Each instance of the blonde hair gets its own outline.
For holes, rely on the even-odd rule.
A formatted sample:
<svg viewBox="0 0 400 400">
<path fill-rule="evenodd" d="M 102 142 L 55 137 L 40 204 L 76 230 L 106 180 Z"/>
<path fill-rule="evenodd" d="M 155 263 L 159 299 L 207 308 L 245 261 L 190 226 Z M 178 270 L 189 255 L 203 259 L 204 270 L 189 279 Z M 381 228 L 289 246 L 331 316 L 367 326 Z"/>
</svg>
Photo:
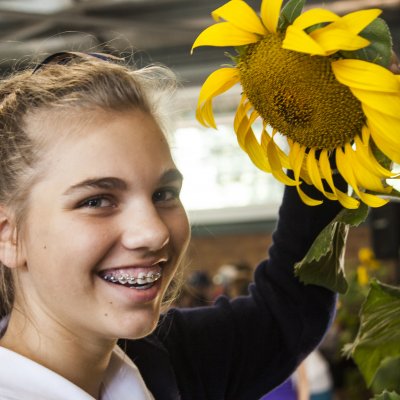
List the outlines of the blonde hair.
<svg viewBox="0 0 400 400">
<path fill-rule="evenodd" d="M 21 227 L 29 189 L 37 176 L 36 166 L 39 160 L 40 141 L 35 141 L 27 132 L 27 124 L 31 116 L 40 111 L 60 111 L 89 110 L 124 111 L 133 109 L 139 109 L 153 116 L 163 128 L 162 100 L 166 95 L 170 96 L 175 87 L 176 83 L 173 73 L 167 68 L 159 66 L 152 66 L 140 69 L 135 69 L 113 61 L 100 59 L 95 56 L 72 57 L 67 63 L 48 63 L 35 70 L 29 69 L 16 73 L 0 82 L 0 204 L 11 207 L 15 213 L 17 230 Z M 14 298 L 14 287 L 10 270 L 0 262 L 0 317 L 8 314 L 11 310 Z"/>
</svg>

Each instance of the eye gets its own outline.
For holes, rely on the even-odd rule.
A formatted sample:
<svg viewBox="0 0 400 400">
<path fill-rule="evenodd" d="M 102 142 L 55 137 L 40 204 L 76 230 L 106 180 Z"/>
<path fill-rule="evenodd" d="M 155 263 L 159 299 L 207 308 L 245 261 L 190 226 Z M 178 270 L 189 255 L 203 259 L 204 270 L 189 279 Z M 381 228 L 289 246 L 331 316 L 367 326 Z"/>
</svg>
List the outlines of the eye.
<svg viewBox="0 0 400 400">
<path fill-rule="evenodd" d="M 108 208 L 115 207 L 115 203 L 113 200 L 106 196 L 98 196 L 90 198 L 89 198 L 79 203 L 78 208 L 88 208 L 92 209 L 101 208 Z"/>
<path fill-rule="evenodd" d="M 180 189 L 173 187 L 169 187 L 167 188 L 163 188 L 158 190 L 153 194 L 152 198 L 155 203 L 173 203 L 179 200 L 180 190 Z"/>
</svg>

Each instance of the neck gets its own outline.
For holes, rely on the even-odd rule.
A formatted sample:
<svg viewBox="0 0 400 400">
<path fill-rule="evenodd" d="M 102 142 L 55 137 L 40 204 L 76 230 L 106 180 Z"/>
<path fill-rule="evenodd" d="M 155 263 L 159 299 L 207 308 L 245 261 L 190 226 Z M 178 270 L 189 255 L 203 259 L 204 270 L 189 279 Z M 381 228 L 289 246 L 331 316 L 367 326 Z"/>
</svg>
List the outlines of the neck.
<svg viewBox="0 0 400 400">
<path fill-rule="evenodd" d="M 7 330 L 0 340 L 0 345 L 24 356 L 40 364 L 62 376 L 88 393 L 95 398 L 99 396 L 101 385 L 116 341 L 110 340 L 91 341 L 84 337 L 80 337 L 73 332 L 67 331 L 60 326 L 36 326 L 30 319 L 14 309 L 11 315 Z"/>
</svg>

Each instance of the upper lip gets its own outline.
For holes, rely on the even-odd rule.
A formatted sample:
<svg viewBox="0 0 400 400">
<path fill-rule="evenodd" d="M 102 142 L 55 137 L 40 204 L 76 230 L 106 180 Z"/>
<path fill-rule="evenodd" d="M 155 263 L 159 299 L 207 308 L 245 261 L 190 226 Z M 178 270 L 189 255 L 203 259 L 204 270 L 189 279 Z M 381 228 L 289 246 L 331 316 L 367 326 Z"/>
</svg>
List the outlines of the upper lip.
<svg viewBox="0 0 400 400">
<path fill-rule="evenodd" d="M 133 268 L 150 268 L 156 265 L 166 263 L 169 259 L 168 257 L 164 256 L 160 257 L 148 259 L 137 260 L 133 262 L 125 263 L 111 266 L 100 269 L 99 272 L 102 272 L 111 270 L 115 270 Z"/>
</svg>

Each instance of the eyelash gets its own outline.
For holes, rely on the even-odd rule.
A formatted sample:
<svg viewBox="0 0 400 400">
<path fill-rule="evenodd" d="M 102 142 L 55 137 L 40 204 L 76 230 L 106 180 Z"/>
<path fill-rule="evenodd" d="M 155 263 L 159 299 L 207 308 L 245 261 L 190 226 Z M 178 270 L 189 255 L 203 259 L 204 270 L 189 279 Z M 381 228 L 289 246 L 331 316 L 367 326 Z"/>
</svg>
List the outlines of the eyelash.
<svg viewBox="0 0 400 400">
<path fill-rule="evenodd" d="M 115 200 L 109 196 L 105 195 L 97 195 L 84 200 L 78 204 L 77 208 L 99 209 L 102 208 L 112 208 L 116 206 Z M 162 188 L 154 192 L 152 198 L 154 203 L 173 203 L 179 200 L 180 193 L 180 189 L 175 187 L 169 187 L 165 188 Z M 106 206 L 99 205 L 93 205 L 93 201 L 94 202 L 98 203 L 104 201 L 108 202 Z M 167 196 L 167 198 L 164 197 Z"/>
<path fill-rule="evenodd" d="M 180 189 L 173 187 L 166 187 L 168 188 L 163 188 L 156 191 L 154 193 L 152 197 L 154 202 L 173 202 L 179 200 L 180 193 Z M 171 195 L 170 198 L 166 199 L 160 199 L 160 196 L 167 194 L 167 193 Z"/>
<path fill-rule="evenodd" d="M 99 195 L 86 199 L 78 204 L 78 208 L 88 208 L 90 209 L 105 208 L 115 207 L 115 202 L 108 196 L 103 195 Z M 91 202 L 97 202 L 102 201 L 106 201 L 111 204 L 110 205 L 104 206 L 98 206 L 90 205 Z"/>
</svg>

